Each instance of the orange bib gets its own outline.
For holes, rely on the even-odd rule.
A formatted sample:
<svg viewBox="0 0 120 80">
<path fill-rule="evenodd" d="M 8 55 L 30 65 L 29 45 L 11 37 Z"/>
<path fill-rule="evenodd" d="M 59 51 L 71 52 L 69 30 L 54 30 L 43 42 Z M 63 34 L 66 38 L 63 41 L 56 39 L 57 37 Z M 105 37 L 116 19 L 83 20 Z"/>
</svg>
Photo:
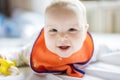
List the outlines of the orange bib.
<svg viewBox="0 0 120 80">
<path fill-rule="evenodd" d="M 84 77 L 82 76 L 86 73 L 85 72 L 81 70 L 76 68 L 73 64 L 84 64 L 88 62 L 91 58 L 93 54 L 94 46 L 92 38 L 90 34 L 88 33 L 87 32 L 87 36 L 81 49 L 75 53 L 71 56 L 70 57 L 61 59 L 59 56 L 53 53 L 46 48 L 44 37 L 44 30 L 42 30 L 37 39 L 35 43 L 34 44 L 31 54 L 30 63 L 31 63 L 31 67 L 35 72 L 40 73 L 51 73 L 56 72 L 54 73 L 58 72 L 65 73 L 70 76 L 77 77 Z"/>
</svg>

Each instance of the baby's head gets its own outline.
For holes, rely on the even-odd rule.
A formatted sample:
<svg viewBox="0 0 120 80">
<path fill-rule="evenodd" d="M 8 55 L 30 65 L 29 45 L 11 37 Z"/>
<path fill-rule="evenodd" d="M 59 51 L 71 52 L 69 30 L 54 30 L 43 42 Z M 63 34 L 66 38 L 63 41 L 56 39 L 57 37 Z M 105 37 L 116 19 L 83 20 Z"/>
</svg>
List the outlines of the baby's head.
<svg viewBox="0 0 120 80">
<path fill-rule="evenodd" d="M 45 33 L 44 31 L 45 41 L 46 47 L 52 52 L 63 58 L 65 58 L 69 57 L 74 53 L 78 51 L 82 46 L 86 37 L 86 33 L 87 33 L 88 26 L 86 18 L 86 10 L 83 4 L 78 0 L 53 0 L 50 5 L 46 8 L 45 15 L 45 28 L 44 26 Z"/>
</svg>

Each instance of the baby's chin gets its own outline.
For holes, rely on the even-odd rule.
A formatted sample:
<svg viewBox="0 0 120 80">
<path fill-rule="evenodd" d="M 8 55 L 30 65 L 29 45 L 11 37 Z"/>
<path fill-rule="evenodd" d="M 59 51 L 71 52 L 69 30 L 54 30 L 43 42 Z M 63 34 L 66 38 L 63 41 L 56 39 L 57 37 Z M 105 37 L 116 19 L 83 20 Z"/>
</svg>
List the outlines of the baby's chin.
<svg viewBox="0 0 120 80">
<path fill-rule="evenodd" d="M 70 56 L 71 46 L 56 46 L 56 51 L 55 51 L 58 56 L 62 58 L 66 58 Z"/>
<path fill-rule="evenodd" d="M 71 54 L 69 55 L 61 55 L 60 58 L 68 58 L 72 55 Z"/>
<path fill-rule="evenodd" d="M 62 50 L 56 50 L 56 54 L 60 57 L 62 58 L 66 58 L 70 57 L 73 53 L 70 48 L 69 50 L 63 51 L 65 50 L 61 51 Z"/>
<path fill-rule="evenodd" d="M 68 53 L 70 54 L 66 53 L 57 53 L 57 55 L 61 58 L 68 58 L 73 54 L 71 53 L 72 54 Z"/>
</svg>

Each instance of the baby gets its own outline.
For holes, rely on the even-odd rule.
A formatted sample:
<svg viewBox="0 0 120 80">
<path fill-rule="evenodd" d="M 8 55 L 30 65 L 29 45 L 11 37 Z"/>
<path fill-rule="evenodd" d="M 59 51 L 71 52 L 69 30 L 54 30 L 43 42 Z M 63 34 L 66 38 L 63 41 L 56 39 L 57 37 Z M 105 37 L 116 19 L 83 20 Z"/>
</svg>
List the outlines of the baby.
<svg viewBox="0 0 120 80">
<path fill-rule="evenodd" d="M 86 73 L 84 71 L 79 68 L 74 65 L 77 64 L 80 66 L 84 65 L 89 62 L 93 54 L 93 50 L 94 46 L 93 43 L 92 38 L 88 32 L 87 32 L 89 25 L 87 24 L 86 15 L 86 10 L 83 4 L 78 0 L 53 0 L 47 7 L 45 11 L 45 25 L 35 42 L 31 53 L 30 63 L 31 67 L 35 72 L 40 73 L 65 73 L 70 76 L 77 77 L 84 77 L 82 76 Z"/>
</svg>

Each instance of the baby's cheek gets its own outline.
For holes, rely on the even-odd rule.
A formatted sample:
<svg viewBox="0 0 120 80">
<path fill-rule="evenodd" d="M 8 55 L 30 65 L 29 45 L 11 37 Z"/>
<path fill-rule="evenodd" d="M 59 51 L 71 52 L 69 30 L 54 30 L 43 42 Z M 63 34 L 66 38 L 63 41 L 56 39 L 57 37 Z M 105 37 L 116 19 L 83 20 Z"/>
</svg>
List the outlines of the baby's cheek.
<svg viewBox="0 0 120 80">
<path fill-rule="evenodd" d="M 56 41 L 56 36 L 50 35 L 47 37 L 48 42 L 50 43 L 48 44 L 55 45 Z"/>
<path fill-rule="evenodd" d="M 82 38 L 82 34 L 78 33 L 77 34 L 73 34 L 69 35 L 71 38 L 72 39 L 78 40 Z"/>
<path fill-rule="evenodd" d="M 73 45 L 78 47 L 79 44 L 79 47 L 82 43 L 84 38 L 83 35 L 79 34 L 75 34 L 77 35 L 71 35 L 71 38 L 70 38 Z"/>
</svg>

